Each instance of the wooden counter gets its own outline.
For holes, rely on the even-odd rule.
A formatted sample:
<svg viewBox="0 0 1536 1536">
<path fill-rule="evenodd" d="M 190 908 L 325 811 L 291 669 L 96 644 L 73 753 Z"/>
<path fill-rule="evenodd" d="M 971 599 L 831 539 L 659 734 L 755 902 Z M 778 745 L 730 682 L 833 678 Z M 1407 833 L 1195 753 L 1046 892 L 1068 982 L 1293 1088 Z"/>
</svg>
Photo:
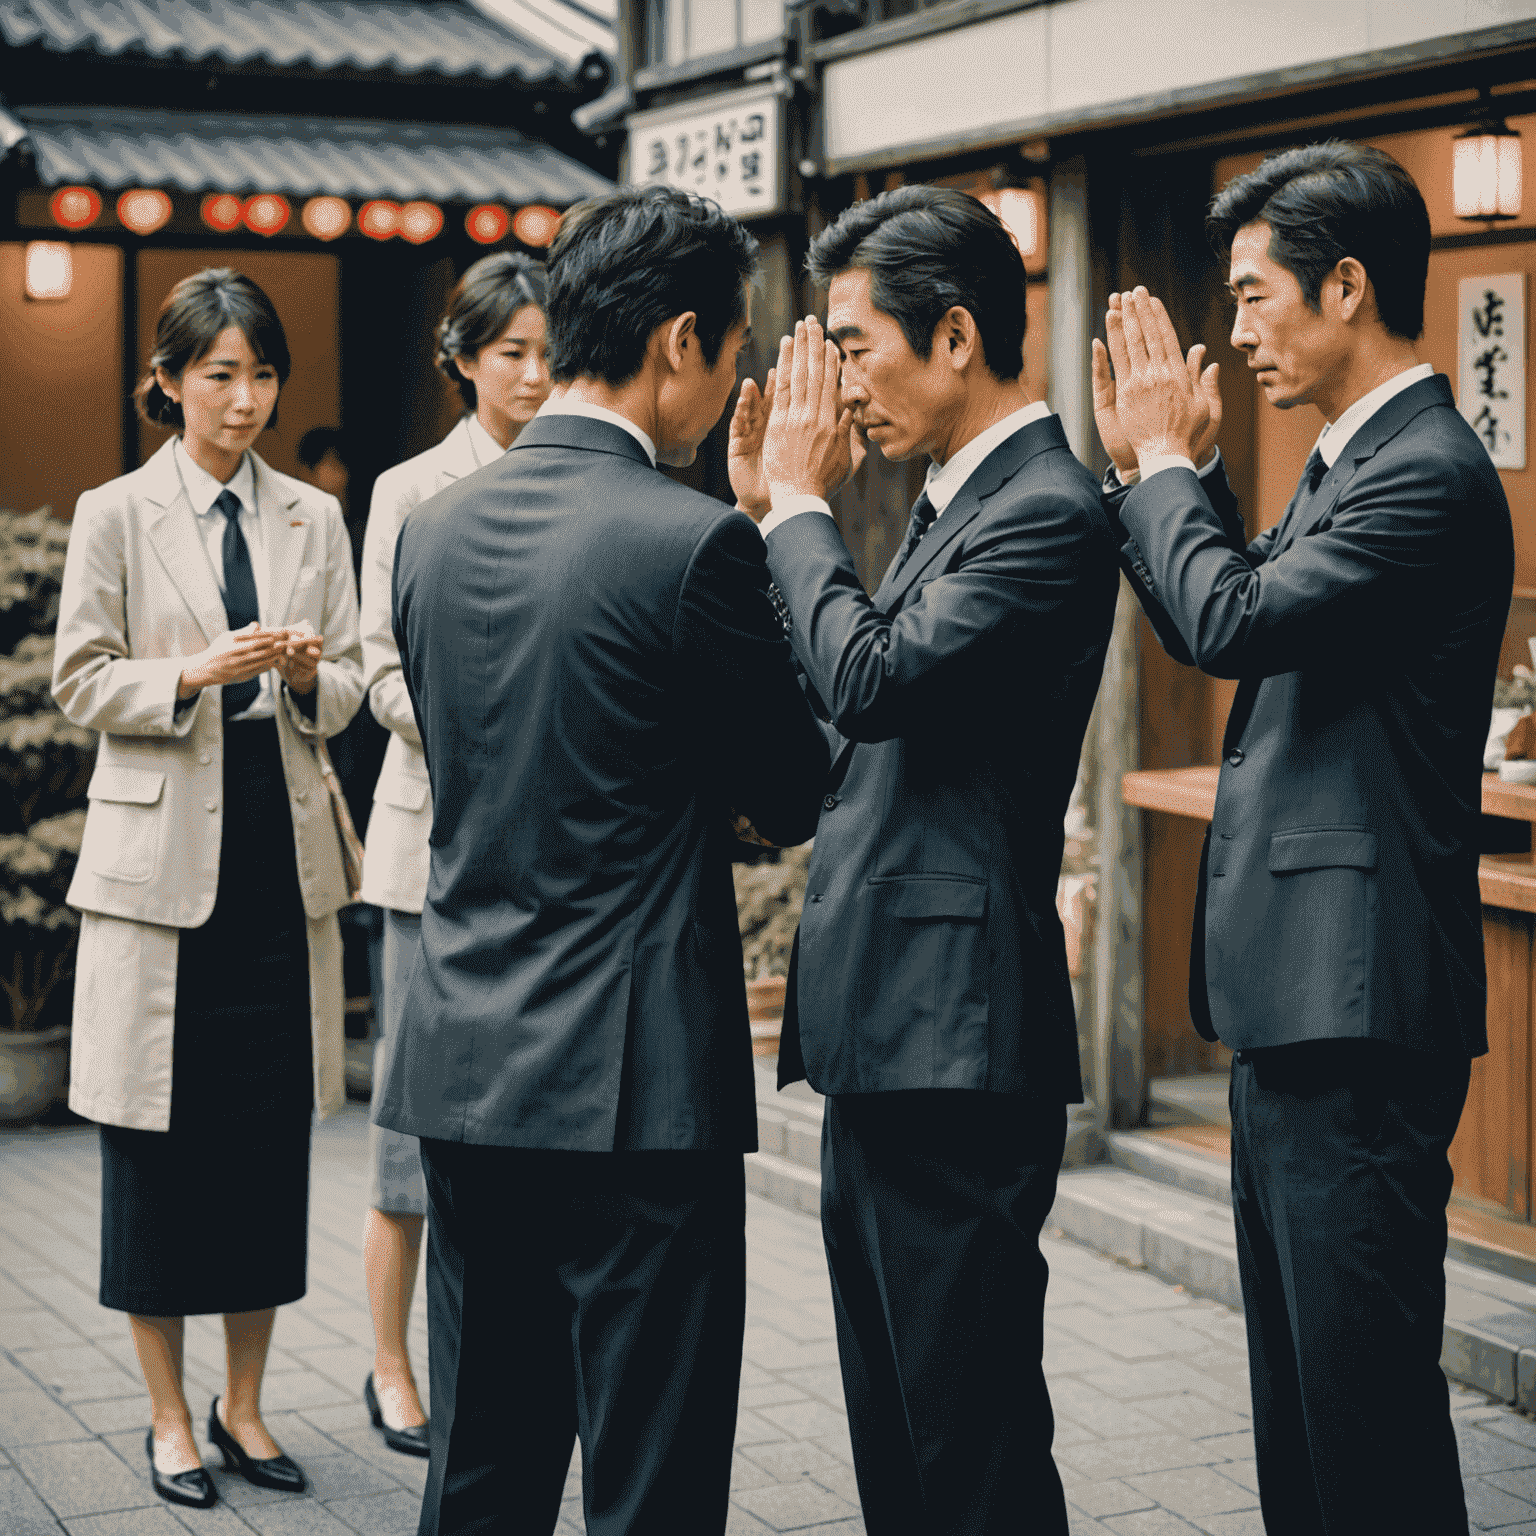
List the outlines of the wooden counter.
<svg viewBox="0 0 1536 1536">
<path fill-rule="evenodd" d="M 1213 816 L 1219 768 L 1213 765 L 1175 769 L 1131 771 L 1122 777 L 1122 797 L 1125 804 L 1208 822 Z M 1480 886 L 1484 905 L 1536 914 L 1536 857 L 1529 853 L 1484 855 L 1480 862 Z M 1514 820 L 1536 823 L 1536 785 L 1504 783 L 1495 772 L 1483 775 L 1482 813 Z"/>
</svg>

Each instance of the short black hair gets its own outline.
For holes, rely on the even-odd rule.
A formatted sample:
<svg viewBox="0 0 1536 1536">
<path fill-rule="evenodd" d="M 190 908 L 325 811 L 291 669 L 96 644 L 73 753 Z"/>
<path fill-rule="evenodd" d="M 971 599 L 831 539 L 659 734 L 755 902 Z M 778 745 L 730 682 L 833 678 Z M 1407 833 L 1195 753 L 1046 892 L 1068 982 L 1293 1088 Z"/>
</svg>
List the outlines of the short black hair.
<svg viewBox="0 0 1536 1536">
<path fill-rule="evenodd" d="M 746 289 L 757 277 L 759 244 L 743 225 L 712 201 L 668 186 L 625 187 L 573 207 L 564 217 L 548 256 L 550 280 L 548 310 L 551 375 L 558 383 L 589 375 L 617 387 L 635 376 L 644 362 L 648 341 L 655 328 L 678 315 L 692 310 L 705 363 L 714 367 L 727 333 L 745 316 Z"/>
<path fill-rule="evenodd" d="M 295 456 L 299 464 L 313 470 L 329 452 L 334 452 L 345 463 L 344 438 L 340 428 L 317 426 L 306 431 L 300 438 L 295 450 Z"/>
<path fill-rule="evenodd" d="M 206 268 L 178 282 L 163 303 L 157 317 L 152 355 L 133 393 L 139 417 L 151 425 L 181 429 L 185 424 L 181 405 L 167 396 L 156 381 L 156 370 L 162 368 L 175 379 L 207 355 L 224 329 L 238 326 L 259 361 L 274 368 L 281 388 L 291 372 L 291 357 L 283 326 L 269 297 L 254 281 L 231 268 Z M 267 427 L 276 426 L 276 408 Z"/>
<path fill-rule="evenodd" d="M 1231 179 L 1212 201 L 1206 228 L 1217 251 L 1225 255 L 1240 228 L 1261 221 L 1271 228 L 1268 256 L 1296 277 L 1307 305 L 1318 312 L 1323 282 L 1343 258 L 1352 257 L 1361 263 L 1372 285 L 1379 318 L 1389 334 L 1411 341 L 1422 335 L 1431 232 L 1425 201 L 1409 173 L 1392 157 L 1372 146 L 1334 140 L 1269 155 L 1253 172 Z"/>
<path fill-rule="evenodd" d="M 1023 344 L 1026 326 L 1026 272 L 1017 244 L 997 216 L 977 199 L 956 189 L 914 185 L 893 189 L 849 208 L 811 244 L 806 269 L 814 281 L 824 286 L 840 273 L 854 268 L 870 271 L 870 303 L 896 320 L 916 356 L 929 357 L 936 328 L 950 308 L 964 308 L 975 322 L 986 367 L 999 380 L 1014 380 L 1023 372 Z"/>
<path fill-rule="evenodd" d="M 545 311 L 549 283 L 542 263 L 520 252 L 499 252 L 474 262 L 456 283 L 435 334 L 435 365 L 457 388 L 468 410 L 474 411 L 477 401 L 475 385 L 458 370 L 455 360 L 462 356 L 472 356 L 498 339 L 520 309 L 531 305 Z"/>
</svg>

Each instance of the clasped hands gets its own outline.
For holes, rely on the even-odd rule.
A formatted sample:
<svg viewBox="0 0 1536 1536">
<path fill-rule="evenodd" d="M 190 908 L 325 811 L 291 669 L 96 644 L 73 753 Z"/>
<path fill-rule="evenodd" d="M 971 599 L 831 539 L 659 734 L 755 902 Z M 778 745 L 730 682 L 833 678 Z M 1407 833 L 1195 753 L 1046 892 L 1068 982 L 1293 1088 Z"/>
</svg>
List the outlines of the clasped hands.
<svg viewBox="0 0 1536 1536">
<path fill-rule="evenodd" d="M 307 696 L 315 687 L 325 642 L 306 619 L 295 625 L 269 628 L 254 622 L 237 631 L 226 631 L 202 652 L 186 659 L 178 685 L 178 699 L 189 699 L 205 687 L 249 681 L 267 670 L 275 670 L 293 693 Z"/>
<path fill-rule="evenodd" d="M 853 410 L 842 405 L 840 379 L 841 359 L 837 344 L 828 339 L 815 317 L 797 322 L 793 337 L 782 338 L 777 366 L 770 371 L 762 391 L 751 378 L 743 383 L 730 426 L 727 473 L 739 507 L 759 523 L 786 496 L 807 495 L 828 500 L 861 466 L 866 450 L 863 434 L 855 427 Z"/>
<path fill-rule="evenodd" d="M 1187 456 L 1200 469 L 1213 457 L 1222 415 L 1218 364 L 1203 365 L 1207 348 L 1197 343 L 1185 355 L 1164 305 L 1141 286 L 1129 293 L 1110 295 L 1106 324 L 1107 344 L 1093 340 L 1092 370 L 1095 419 L 1100 438 L 1122 481 L 1128 482 L 1148 457 Z"/>
</svg>

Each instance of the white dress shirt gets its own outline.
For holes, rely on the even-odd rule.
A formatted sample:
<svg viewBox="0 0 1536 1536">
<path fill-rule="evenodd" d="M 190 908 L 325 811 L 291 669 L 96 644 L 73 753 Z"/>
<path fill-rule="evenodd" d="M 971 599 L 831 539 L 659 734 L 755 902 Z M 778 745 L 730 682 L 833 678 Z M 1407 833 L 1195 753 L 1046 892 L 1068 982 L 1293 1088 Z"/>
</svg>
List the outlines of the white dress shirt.
<svg viewBox="0 0 1536 1536">
<path fill-rule="evenodd" d="M 1408 388 L 1434 375 L 1433 366 L 1427 363 L 1412 366 L 1362 397 L 1340 414 L 1337 422 L 1326 424 L 1314 445 L 1330 469 L 1351 439 L 1367 421 L 1391 399 Z M 1170 468 L 1195 468 L 1191 460 L 1179 455 L 1149 456 L 1141 467 L 1141 479 L 1145 481 L 1155 474 Z M 1209 473 L 1212 466 L 1208 465 L 1203 473 Z"/>
<path fill-rule="evenodd" d="M 941 515 L 969 478 L 995 450 L 1022 428 L 1054 414 L 1044 401 L 1036 401 L 985 429 L 954 454 L 943 466 L 930 461 L 924 490 L 935 509 L 935 521 Z M 820 497 L 803 494 L 782 498 L 758 525 L 764 538 L 790 518 L 805 512 L 817 512 L 832 516 L 830 505 Z"/>
<path fill-rule="evenodd" d="M 178 437 L 173 446 L 175 462 L 194 513 L 208 560 L 221 596 L 225 591 L 222 547 L 227 518 L 213 505 L 225 490 L 232 492 L 241 502 L 240 525 L 249 550 L 258 598 L 259 616 L 264 625 L 268 621 L 267 604 L 268 567 L 256 501 L 255 478 L 249 455 L 243 455 L 238 470 L 225 485 L 195 462 Z M 231 719 L 243 720 L 269 718 L 275 714 L 274 684 L 278 676 L 271 670 L 258 675 L 258 692 L 250 707 Z"/>
<path fill-rule="evenodd" d="M 546 400 L 538 412 L 539 417 L 565 416 L 580 416 L 609 423 L 626 431 L 639 443 L 653 467 L 657 465 L 657 451 L 654 442 L 646 432 L 626 417 L 608 408 L 578 399 L 574 399 L 568 394 L 562 398 Z"/>
</svg>

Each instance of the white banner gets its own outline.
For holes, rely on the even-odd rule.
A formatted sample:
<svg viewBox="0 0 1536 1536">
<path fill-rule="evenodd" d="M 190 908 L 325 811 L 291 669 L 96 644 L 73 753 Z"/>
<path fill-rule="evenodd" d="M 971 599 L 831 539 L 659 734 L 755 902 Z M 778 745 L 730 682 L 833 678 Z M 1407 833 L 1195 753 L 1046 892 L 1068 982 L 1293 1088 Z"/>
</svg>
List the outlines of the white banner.
<svg viewBox="0 0 1536 1536">
<path fill-rule="evenodd" d="M 1503 470 L 1526 468 L 1525 389 L 1525 278 L 1524 272 L 1462 278 L 1458 287 L 1459 409 L 1486 446 L 1495 465 Z"/>
<path fill-rule="evenodd" d="M 731 214 L 748 217 L 782 211 L 781 100 L 776 88 L 768 85 L 705 100 L 634 115 L 627 121 L 630 134 L 630 182 L 640 184 L 663 183 L 710 197 Z"/>
</svg>

